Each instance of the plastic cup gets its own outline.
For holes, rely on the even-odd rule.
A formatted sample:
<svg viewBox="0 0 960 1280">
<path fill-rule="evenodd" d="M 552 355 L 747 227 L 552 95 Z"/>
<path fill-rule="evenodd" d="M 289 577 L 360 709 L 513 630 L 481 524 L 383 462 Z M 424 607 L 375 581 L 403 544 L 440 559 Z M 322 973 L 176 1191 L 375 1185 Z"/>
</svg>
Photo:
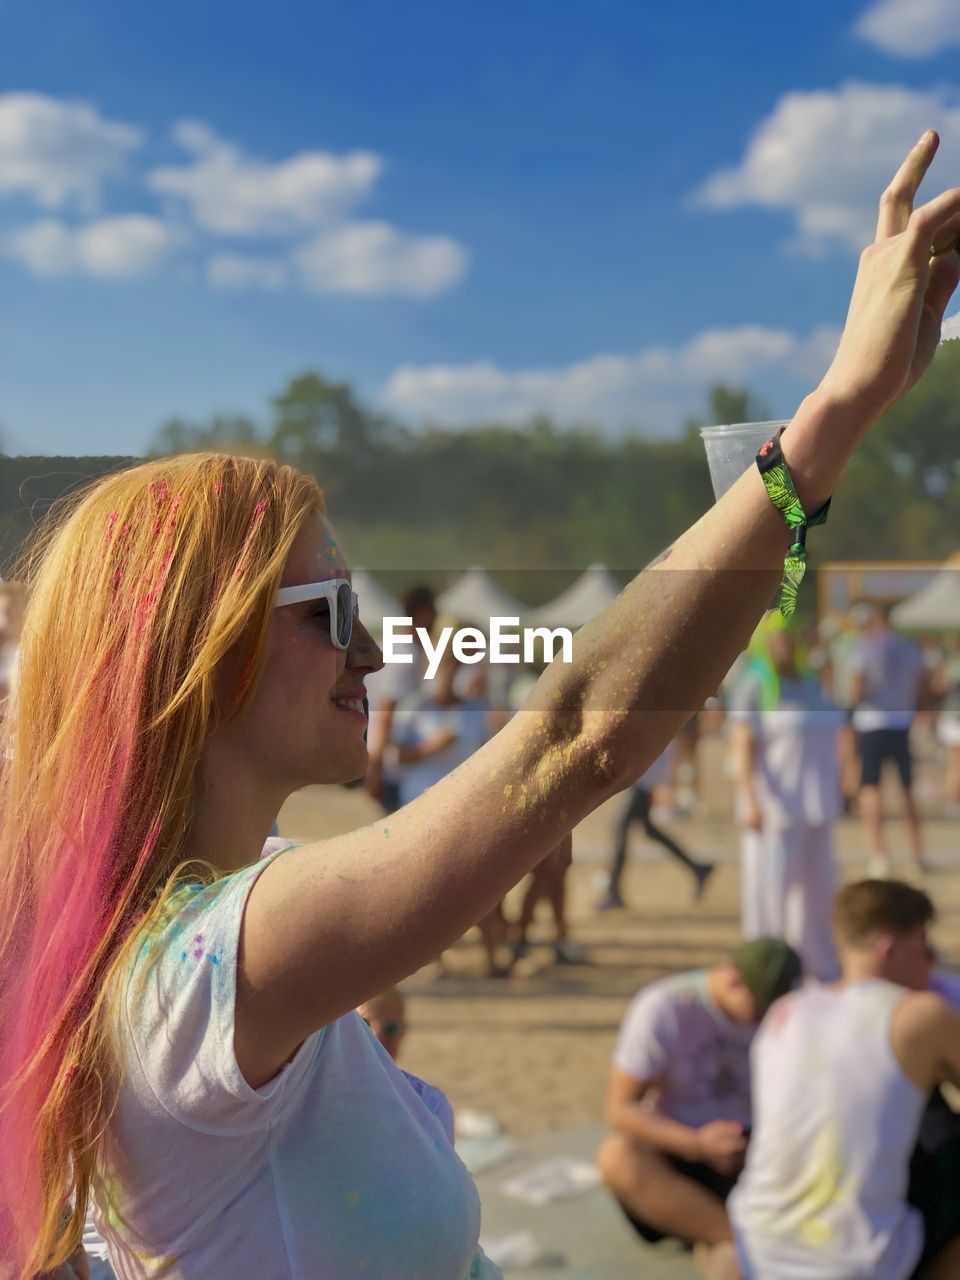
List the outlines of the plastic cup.
<svg viewBox="0 0 960 1280">
<path fill-rule="evenodd" d="M 700 433 L 705 448 L 710 476 L 715 495 L 718 500 L 753 463 L 759 448 L 782 427 L 788 424 L 782 420 L 710 426 L 701 428 Z"/>
</svg>

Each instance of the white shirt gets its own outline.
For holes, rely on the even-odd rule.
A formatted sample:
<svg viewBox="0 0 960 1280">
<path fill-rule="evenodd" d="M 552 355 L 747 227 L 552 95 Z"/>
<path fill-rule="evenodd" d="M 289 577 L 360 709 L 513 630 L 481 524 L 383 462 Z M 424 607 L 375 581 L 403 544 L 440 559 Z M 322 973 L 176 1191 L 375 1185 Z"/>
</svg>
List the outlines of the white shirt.
<svg viewBox="0 0 960 1280">
<path fill-rule="evenodd" d="M 728 1203 L 744 1280 L 907 1280 L 922 1252 L 923 1232 L 920 1214 L 906 1203 L 909 1165 L 927 1096 L 906 1077 L 894 1054 L 889 1034 L 893 1012 L 906 993 L 903 988 L 878 980 L 841 987 L 810 986 L 775 1003 L 756 1038 L 752 1055 L 754 1126 L 745 1169 Z"/>
<path fill-rule="evenodd" d="M 755 1029 L 735 1023 L 720 1009 L 710 994 L 706 971 L 694 971 L 676 975 L 647 985 L 633 1000 L 622 1023 L 613 1059 L 614 1065 L 637 1080 L 658 1082 L 657 1110 L 677 1121 L 695 1128 L 717 1119 L 735 1120 L 747 1128 L 751 1121 L 749 1051 Z"/>
<path fill-rule="evenodd" d="M 906 729 L 910 727 L 916 710 L 921 679 L 925 670 L 923 652 L 918 645 L 890 630 L 863 637 L 856 650 L 853 665 L 856 672 L 864 677 L 863 699 L 854 712 L 853 725 L 859 733 L 888 729 Z"/>
<path fill-rule="evenodd" d="M 814 679 L 780 678 L 780 701 L 775 709 L 762 710 L 762 683 L 755 674 L 745 674 L 735 691 L 729 720 L 748 724 L 756 742 L 755 788 L 765 827 L 779 829 L 830 824 L 842 814 L 843 805 L 836 739 L 844 720 L 843 713 L 828 700 Z"/>
<path fill-rule="evenodd" d="M 446 748 L 419 762 L 398 765 L 400 803 L 406 805 L 470 757 L 487 740 L 489 708 L 484 700 L 465 700 L 446 706 L 434 702 L 424 693 L 413 695 L 398 706 L 394 716 L 393 739 L 399 746 L 418 746 L 443 733 L 451 732 L 457 736 Z"/>
<path fill-rule="evenodd" d="M 108 1129 L 94 1189 L 95 1217 L 119 1280 L 220 1280 L 356 1280 L 390 1276 L 390 1280 L 493 1278 L 500 1274 L 479 1251 L 480 1206 L 474 1182 L 452 1148 L 439 1108 L 398 1069 L 357 1014 L 348 1014 L 309 1037 L 278 1076 L 256 1091 L 242 1078 L 233 1049 L 237 943 L 247 894 L 261 871 L 281 850 L 204 890 L 181 889 L 169 919 L 143 941 L 122 987 L 118 1032 L 126 1068 L 117 1111 Z"/>
<path fill-rule="evenodd" d="M 646 771 L 634 782 L 634 787 L 641 790 L 652 791 L 668 782 L 670 778 L 676 756 L 676 743 L 674 739 L 665 749 L 648 767 Z"/>
<path fill-rule="evenodd" d="M 409 663 L 385 663 L 381 669 L 368 675 L 365 680 L 369 709 L 370 727 L 384 714 L 384 707 L 388 705 L 396 706 L 419 690 L 424 681 L 427 664 L 425 653 L 416 643 L 412 650 L 413 661 Z M 398 766 L 393 762 L 388 750 L 381 765 L 383 780 L 395 784 L 400 776 Z"/>
</svg>

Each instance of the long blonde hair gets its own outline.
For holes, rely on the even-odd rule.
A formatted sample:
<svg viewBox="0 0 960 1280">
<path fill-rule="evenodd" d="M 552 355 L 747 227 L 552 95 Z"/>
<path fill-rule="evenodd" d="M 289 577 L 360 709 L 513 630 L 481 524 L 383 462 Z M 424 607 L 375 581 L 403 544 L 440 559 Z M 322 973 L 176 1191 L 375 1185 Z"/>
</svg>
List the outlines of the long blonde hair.
<svg viewBox="0 0 960 1280">
<path fill-rule="evenodd" d="M 0 737 L 0 1160 L 0 1257 L 19 1279 L 60 1266 L 80 1241 L 98 1141 L 108 1123 L 116 1094 L 117 1062 L 109 1027 L 110 990 L 138 929 L 163 900 L 182 861 L 200 755 L 213 723 L 238 713 L 250 695 L 262 663 L 275 590 L 292 543 L 312 511 L 323 511 L 322 493 L 310 478 L 269 461 L 202 453 L 162 459 L 102 479 L 54 523 L 26 570 L 30 597 L 23 629 L 18 693 Z M 227 653 L 240 675 L 226 705 L 215 694 L 215 673 Z M 73 1213 L 66 1223 L 63 1208 L 73 1195 Z"/>
</svg>

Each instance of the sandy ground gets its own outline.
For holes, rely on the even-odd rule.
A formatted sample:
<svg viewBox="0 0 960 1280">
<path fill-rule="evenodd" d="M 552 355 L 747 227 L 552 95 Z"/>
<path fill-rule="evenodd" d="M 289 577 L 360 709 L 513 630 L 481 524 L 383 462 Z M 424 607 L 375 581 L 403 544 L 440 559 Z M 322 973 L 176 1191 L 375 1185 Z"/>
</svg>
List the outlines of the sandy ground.
<svg viewBox="0 0 960 1280">
<path fill-rule="evenodd" d="M 738 879 L 735 830 L 729 820 L 724 741 L 715 736 L 702 742 L 703 802 L 696 818 L 672 824 L 670 830 L 694 854 L 720 863 L 702 903 L 692 904 L 687 871 L 636 835 L 623 887 L 629 910 L 598 915 L 594 909 L 602 869 L 625 798 L 615 798 L 585 821 L 575 832 L 575 861 L 569 876 L 571 934 L 586 947 L 588 964 L 563 966 L 554 964 L 549 913 L 544 903 L 530 938 L 538 944 L 509 981 L 483 978 L 483 955 L 475 929 L 447 954 L 450 976 L 437 982 L 416 974 L 404 983 L 410 1028 L 401 1064 L 445 1090 L 455 1107 L 493 1112 L 510 1135 L 522 1137 L 596 1125 L 600 1119 L 608 1065 L 619 1022 L 631 995 L 646 982 L 679 969 L 709 964 L 738 942 Z M 934 938 L 949 963 L 960 969 L 960 824 L 939 818 L 941 765 L 933 744 L 921 742 L 920 788 L 928 814 L 926 828 L 933 870 L 926 882 L 941 915 Z M 282 834 L 312 840 L 355 828 L 380 816 L 378 807 L 360 790 L 313 788 L 293 796 L 281 815 Z M 863 874 L 865 848 L 858 822 L 849 818 L 838 826 L 838 850 L 845 879 Z M 516 914 L 518 892 L 507 901 L 508 914 Z M 893 849 L 902 847 L 902 834 L 894 827 Z"/>
</svg>

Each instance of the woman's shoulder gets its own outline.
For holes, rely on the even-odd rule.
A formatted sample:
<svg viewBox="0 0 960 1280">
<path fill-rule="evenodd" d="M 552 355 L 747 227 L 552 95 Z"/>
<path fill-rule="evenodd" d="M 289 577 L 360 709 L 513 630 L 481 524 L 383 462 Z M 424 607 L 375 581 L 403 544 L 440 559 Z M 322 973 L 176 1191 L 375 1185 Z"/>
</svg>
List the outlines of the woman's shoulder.
<svg viewBox="0 0 960 1280">
<path fill-rule="evenodd" d="M 168 889 L 164 898 L 139 927 L 139 935 L 131 952 L 128 977 L 162 962 L 180 964 L 204 960 L 216 967 L 225 960 L 224 946 L 231 943 L 239 929 L 239 922 L 247 895 L 263 869 L 290 846 L 290 841 L 269 840 L 263 854 L 257 861 L 231 873 L 216 875 L 211 879 L 195 875 L 185 875 Z"/>
<path fill-rule="evenodd" d="M 280 847 L 251 865 L 207 883 L 189 879 L 173 887 L 153 917 L 144 924 L 128 964 L 118 974 L 117 1024 L 118 1048 L 125 1064 L 139 1066 L 129 1083 L 134 1096 L 158 1098 L 166 1112 L 193 1127 L 222 1128 L 242 1123 L 242 1113 L 251 1106 L 262 1111 L 271 1091 L 255 1091 L 247 1085 L 236 1061 L 234 1043 L 237 962 L 242 919 L 248 895 L 258 875 L 286 846 Z M 306 1068 L 288 1074 L 300 1078 Z"/>
</svg>

